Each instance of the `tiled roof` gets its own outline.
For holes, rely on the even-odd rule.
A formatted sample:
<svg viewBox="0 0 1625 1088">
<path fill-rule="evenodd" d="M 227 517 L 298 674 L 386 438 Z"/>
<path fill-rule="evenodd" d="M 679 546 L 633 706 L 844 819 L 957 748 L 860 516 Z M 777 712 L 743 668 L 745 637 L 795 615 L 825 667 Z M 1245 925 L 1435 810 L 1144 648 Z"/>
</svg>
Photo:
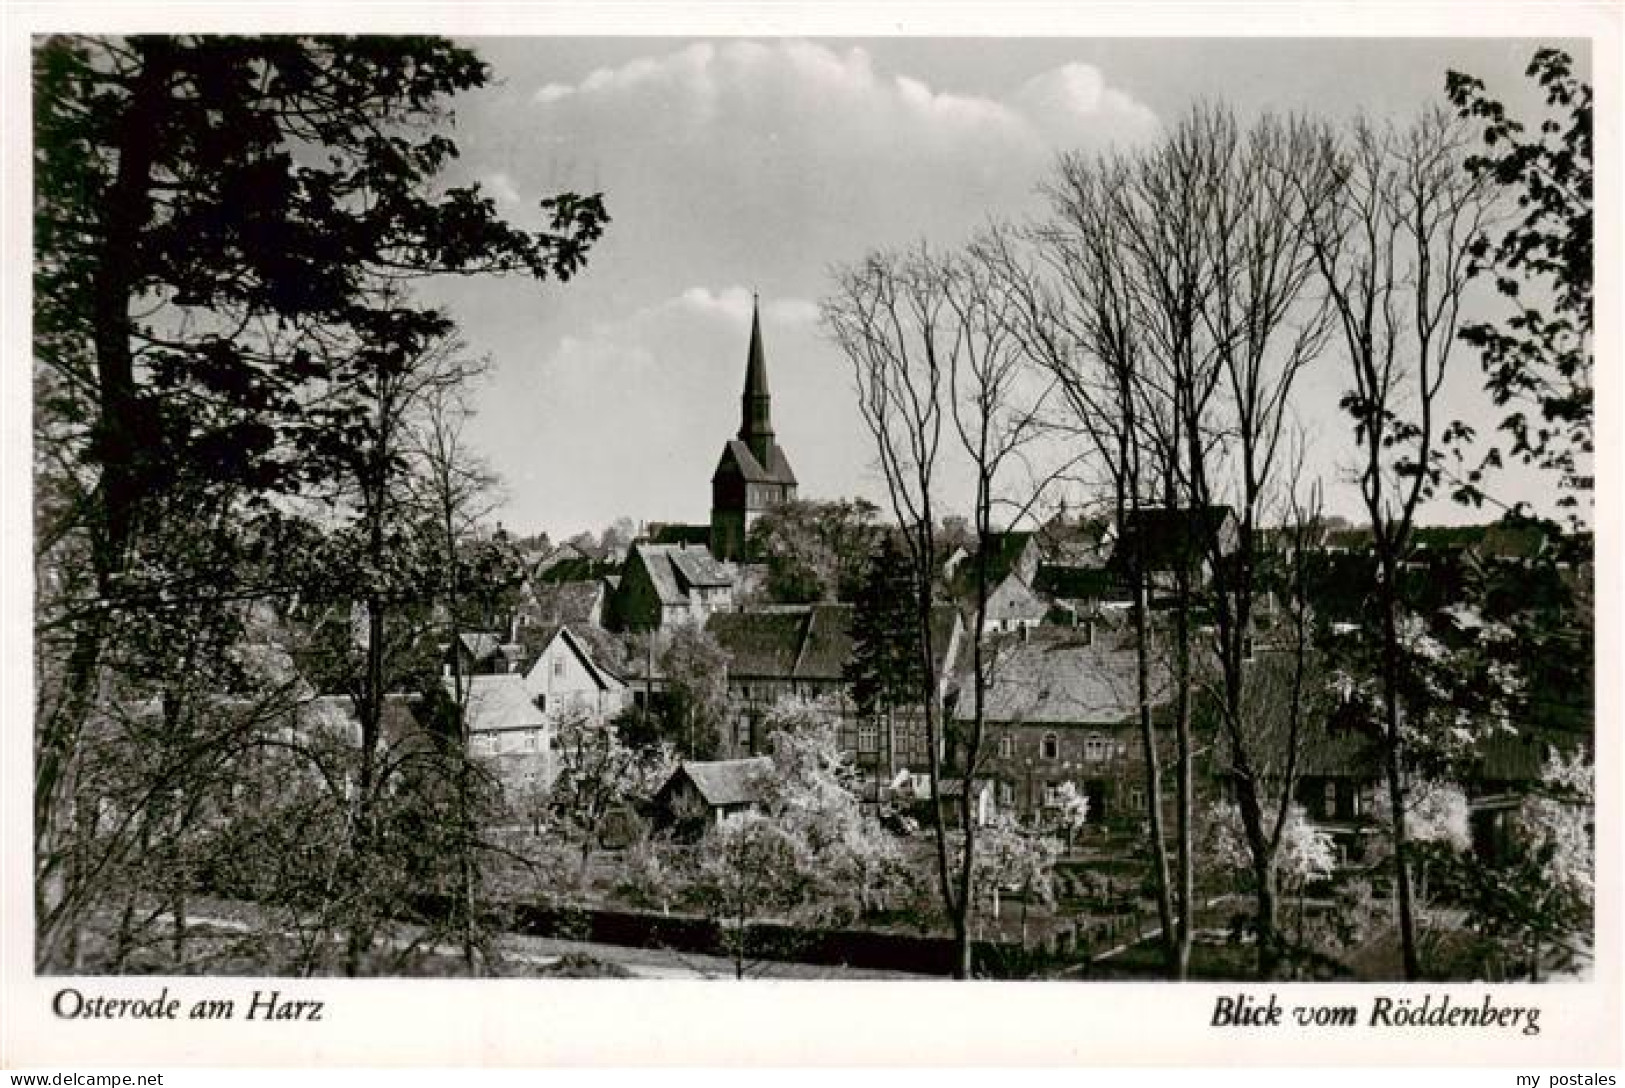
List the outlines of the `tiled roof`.
<svg viewBox="0 0 1625 1088">
<path fill-rule="evenodd" d="M 708 618 L 707 629 L 730 656 L 730 672 L 738 676 L 788 678 L 793 675 L 800 652 L 809 609 L 799 607 L 792 609 L 757 610 L 717 613 Z"/>
<path fill-rule="evenodd" d="M 1033 588 L 1038 592 L 1053 598 L 1068 600 L 1099 600 L 1117 595 L 1118 579 L 1113 572 L 1103 569 L 1089 569 L 1073 566 L 1041 565 L 1035 577 Z"/>
<path fill-rule="evenodd" d="M 545 722 L 545 716 L 533 701 L 522 674 L 513 673 L 468 677 L 464 679 L 466 706 L 466 724 L 471 733 L 490 732 L 508 729 L 541 727 Z M 449 691 L 451 682 L 446 680 Z"/>
<path fill-rule="evenodd" d="M 782 449 L 775 443 L 771 448 L 772 464 L 763 466 L 744 441 L 736 438 L 727 441 L 714 477 L 722 475 L 730 457 L 736 465 L 740 475 L 746 482 L 757 483 L 796 484 L 797 480 Z"/>
<path fill-rule="evenodd" d="M 733 579 L 731 572 L 711 555 L 708 548 L 638 543 L 632 547 L 632 555 L 642 562 L 662 603 L 670 605 L 686 605 L 690 586 L 717 587 L 730 585 Z"/>
<path fill-rule="evenodd" d="M 602 581 L 594 579 L 553 584 L 543 584 L 535 588 L 535 608 L 545 622 L 552 624 L 596 623 L 605 586 Z"/>
<path fill-rule="evenodd" d="M 811 608 L 799 655 L 795 665 L 795 674 L 798 679 L 817 679 L 838 680 L 843 677 L 846 664 L 851 656 L 853 645 L 852 629 L 854 607 L 844 604 L 815 604 Z"/>
<path fill-rule="evenodd" d="M 761 796 L 761 780 L 772 771 L 773 763 L 769 757 L 761 756 L 742 759 L 704 762 L 683 762 L 675 773 L 686 775 L 710 806 L 728 806 L 755 803 Z"/>
<path fill-rule="evenodd" d="M 711 529 L 709 525 L 668 524 L 656 524 L 649 527 L 649 542 L 655 544 L 683 544 L 703 546 L 709 546 Z"/>
<path fill-rule="evenodd" d="M 500 638 L 494 634 L 483 632 L 461 632 L 458 636 L 460 644 L 475 662 L 482 662 L 497 654 L 503 645 Z"/>
<path fill-rule="evenodd" d="M 785 606 L 714 614 L 707 620 L 707 629 L 730 654 L 730 672 L 736 676 L 790 680 L 841 681 L 852 652 L 853 605 L 841 603 L 825 603 L 805 606 Z M 940 663 L 946 660 L 956 617 L 954 606 L 945 604 L 933 608 L 933 649 Z"/>
<path fill-rule="evenodd" d="M 687 586 L 720 587 L 732 584 L 733 578 L 725 566 L 713 557 L 707 547 L 678 547 L 667 550 L 667 557 Z"/>
<path fill-rule="evenodd" d="M 1133 649 L 1104 634 L 1094 639 L 1075 629 L 1038 629 L 1023 637 L 1002 638 L 992 642 L 984 713 L 988 721 L 1013 724 L 1119 724 L 1138 713 L 1137 660 Z M 1165 700 L 1168 687 L 1167 668 L 1153 661 L 1151 680 L 1153 702 Z M 961 679 L 960 718 L 972 713 L 968 693 L 973 689 L 969 677 Z"/>
</svg>

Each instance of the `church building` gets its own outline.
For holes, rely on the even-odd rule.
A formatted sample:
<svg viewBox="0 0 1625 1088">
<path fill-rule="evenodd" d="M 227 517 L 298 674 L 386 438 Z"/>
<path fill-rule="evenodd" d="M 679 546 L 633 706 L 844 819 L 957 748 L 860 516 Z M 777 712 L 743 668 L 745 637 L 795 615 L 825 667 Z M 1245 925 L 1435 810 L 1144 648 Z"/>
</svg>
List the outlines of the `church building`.
<svg viewBox="0 0 1625 1088">
<path fill-rule="evenodd" d="M 713 496 L 710 531 L 710 550 L 719 560 L 747 561 L 747 535 L 758 516 L 775 505 L 797 499 L 797 480 L 783 451 L 776 441 L 771 420 L 770 399 L 758 310 L 754 308 L 742 405 L 742 422 L 737 437 L 726 442 L 712 480 Z"/>
</svg>

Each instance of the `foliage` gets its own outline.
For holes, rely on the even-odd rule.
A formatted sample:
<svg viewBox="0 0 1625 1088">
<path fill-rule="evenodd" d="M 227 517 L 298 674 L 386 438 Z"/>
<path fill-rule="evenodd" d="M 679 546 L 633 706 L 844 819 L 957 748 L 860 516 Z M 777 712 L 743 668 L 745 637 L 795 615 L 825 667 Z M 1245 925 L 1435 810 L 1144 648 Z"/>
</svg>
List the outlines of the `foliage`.
<svg viewBox="0 0 1625 1088">
<path fill-rule="evenodd" d="M 765 723 L 774 769 L 763 781 L 762 810 L 806 847 L 806 876 L 827 918 L 853 919 L 894 899 L 906 883 L 905 860 L 900 844 L 861 805 L 855 791 L 856 774 L 839 742 L 839 720 L 817 704 L 784 699 L 771 710 Z"/>
<path fill-rule="evenodd" d="M 1587 752 L 1577 751 L 1569 754 L 1553 753 L 1545 766 L 1541 783 L 1522 802 L 1511 823 L 1512 847 L 1508 854 L 1482 863 L 1463 860 L 1446 875 L 1466 905 L 1469 925 L 1503 949 L 1505 957 L 1534 977 L 1538 977 L 1545 955 L 1557 946 L 1569 957 L 1589 957 L 1593 936 L 1595 884 L 1595 768 Z"/>
<path fill-rule="evenodd" d="M 694 877 L 688 889 L 690 899 L 710 916 L 722 922 L 724 943 L 735 962 L 736 976 L 743 979 L 748 955 L 748 923 L 763 917 L 790 912 L 807 901 L 807 846 L 780 823 L 759 813 L 736 813 L 718 823 L 699 845 Z"/>
<path fill-rule="evenodd" d="M 879 532 L 873 522 L 878 508 L 860 497 L 826 502 L 799 501 L 780 504 L 759 517 L 750 530 L 749 553 L 768 565 L 766 588 L 770 599 L 781 604 L 854 599 Z"/>
<path fill-rule="evenodd" d="M 1069 843 L 1075 835 L 1087 826 L 1090 808 L 1088 796 L 1078 789 L 1075 783 L 1069 780 L 1062 783 L 1058 790 L 1052 818 L 1056 826 L 1063 831 Z"/>
<path fill-rule="evenodd" d="M 532 233 L 507 224 L 477 187 L 443 184 L 458 148 L 444 133 L 452 95 L 483 85 L 489 72 L 472 52 L 435 38 L 259 36 L 54 37 L 41 41 L 34 52 L 36 463 L 41 485 L 38 612 L 40 699 L 36 721 L 36 889 L 41 963 L 73 964 L 73 930 L 99 893 L 88 875 L 142 839 L 143 804 L 121 812 L 113 840 L 96 841 L 84 814 L 101 802 L 83 787 L 93 739 L 128 708 L 168 686 L 174 752 L 191 752 L 178 785 L 198 798 L 198 821 L 237 768 L 265 748 L 306 750 L 274 730 L 212 736 L 206 690 L 183 691 L 162 675 L 208 643 L 161 634 L 191 629 L 227 644 L 243 636 L 243 613 L 271 604 L 334 617 L 328 646 L 354 667 L 334 676 L 354 697 L 363 742 L 355 766 L 318 775 L 335 807 L 325 826 L 346 832 L 325 904 L 350 924 L 355 963 L 374 923 L 395 907 L 399 873 L 424 874 L 395 802 L 421 785 L 432 806 L 445 802 L 445 774 L 464 781 L 463 767 L 389 748 L 380 732 L 385 690 L 411 656 L 409 630 L 427 617 L 441 573 L 425 565 L 431 533 L 404 513 L 400 480 L 411 452 L 405 405 L 465 376 L 446 316 L 410 297 L 409 282 L 430 275 L 516 272 L 541 280 L 575 275 L 607 221 L 600 198 L 564 194 L 544 204 L 548 228 Z M 162 760 L 129 759 L 129 772 L 160 775 L 144 789 L 171 789 Z M 288 690 L 266 716 L 286 723 L 300 693 Z M 468 849 L 467 821 L 434 824 Z M 290 512 L 301 506 L 327 512 L 308 521 Z"/>
<path fill-rule="evenodd" d="M 661 736 L 675 745 L 686 759 L 714 759 L 722 749 L 728 715 L 727 688 L 728 654 L 711 634 L 698 625 L 688 624 L 674 628 L 656 658 L 667 683 L 667 700 L 655 712 L 660 719 Z"/>
<path fill-rule="evenodd" d="M 972 885 L 976 902 L 990 905 L 997 918 L 1000 891 L 1009 890 L 1047 902 L 1054 900 L 1054 869 L 1060 853 L 1060 844 L 1039 830 L 1021 825 L 1011 814 L 999 813 L 980 830 Z"/>
<path fill-rule="evenodd" d="M 670 772 L 672 762 L 669 752 L 657 749 L 641 751 L 625 746 L 614 726 L 585 714 L 574 714 L 559 721 L 554 746 L 558 762 L 550 798 L 552 806 L 564 816 L 578 835 L 581 862 L 578 880 L 586 881 L 591 854 L 610 814 L 649 796 Z"/>
<path fill-rule="evenodd" d="M 1513 407 L 1499 426 L 1511 438 L 1511 456 L 1562 473 L 1566 486 L 1589 492 L 1592 483 L 1582 461 L 1593 450 L 1593 227 L 1592 88 L 1574 75 L 1572 57 L 1558 48 L 1542 48 L 1535 53 L 1525 73 L 1544 91 L 1547 112 L 1533 134 L 1489 94 L 1481 79 L 1453 71 L 1446 78 L 1447 96 L 1461 117 L 1481 126 L 1484 148 L 1463 163 L 1472 177 L 1492 180 L 1513 202 L 1509 225 L 1496 237 L 1486 231 L 1474 241 L 1475 274 L 1492 276 L 1498 291 L 1515 311 L 1500 322 L 1475 322 L 1462 328 L 1460 338 L 1482 352 L 1487 387 L 1498 406 Z M 1482 492 L 1473 486 L 1462 497 L 1482 502 Z M 1500 464 L 1500 452 L 1493 450 L 1485 466 Z M 1568 507 L 1579 505 L 1572 494 L 1560 501 Z M 1482 479 L 1482 469 L 1469 478 L 1474 486 Z"/>
<path fill-rule="evenodd" d="M 1335 865 L 1336 852 L 1330 835 L 1311 821 L 1301 805 L 1294 803 L 1288 806 L 1279 848 L 1274 857 L 1275 870 L 1285 891 L 1299 890 L 1309 883 L 1331 877 Z M 1212 865 L 1215 873 L 1232 873 L 1238 875 L 1244 885 L 1251 885 L 1253 862 L 1237 808 L 1231 803 L 1217 802 L 1209 807 L 1202 822 L 1204 835 L 1201 853 Z"/>
<path fill-rule="evenodd" d="M 852 626 L 853 648 L 844 672 L 860 715 L 883 716 L 888 710 L 918 702 L 924 669 L 919 646 L 919 627 L 911 597 L 912 581 L 907 559 L 890 533 L 885 535 L 870 559 L 855 601 Z"/>
</svg>

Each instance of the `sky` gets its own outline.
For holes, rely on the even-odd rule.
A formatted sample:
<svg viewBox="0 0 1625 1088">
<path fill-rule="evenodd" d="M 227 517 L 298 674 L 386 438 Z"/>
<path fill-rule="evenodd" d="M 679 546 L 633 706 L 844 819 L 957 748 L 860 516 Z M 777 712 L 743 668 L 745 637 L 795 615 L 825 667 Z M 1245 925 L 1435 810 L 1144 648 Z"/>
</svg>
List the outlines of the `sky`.
<svg viewBox="0 0 1625 1088">
<path fill-rule="evenodd" d="M 616 520 L 707 522 L 710 478 L 724 441 L 737 431 L 753 291 L 759 294 L 775 425 L 807 498 L 885 497 L 870 439 L 857 412 L 848 362 L 818 329 L 818 300 L 830 292 L 832 270 L 879 248 L 958 245 L 990 218 L 1025 220 L 1045 212 L 1039 187 L 1060 153 L 1146 144 L 1197 101 L 1226 101 L 1245 119 L 1266 110 L 1403 120 L 1442 99 L 1446 70 L 1475 73 L 1517 114 L 1528 115 L 1538 102 L 1522 72 L 1539 41 L 1503 39 L 726 39 L 533 37 L 468 40 L 493 67 L 493 84 L 457 100 L 454 136 L 463 154 L 454 181 L 478 180 L 516 223 L 541 226 L 536 201 L 557 191 L 603 192 L 612 220 L 583 274 L 564 285 L 489 279 L 437 282 L 430 291 L 458 319 L 471 351 L 490 358 L 491 374 L 475 394 L 475 442 L 506 483 L 500 519 L 510 531 L 563 537 Z M 1326 478 L 1329 511 L 1358 517 L 1358 495 L 1346 481 L 1350 439 L 1335 405 L 1343 384 L 1332 359 L 1306 377 L 1302 421 L 1316 441 L 1309 460 Z M 1474 358 L 1458 356 L 1451 410 L 1480 424 L 1490 419 Z M 1498 489 L 1507 500 L 1550 498 L 1550 484 L 1514 473 Z M 1428 516 L 1441 523 L 1485 516 L 1441 502 Z M 1587 77 L 1586 43 L 1569 43 Z M 966 494 L 948 494 L 949 507 L 968 508 Z"/>
</svg>

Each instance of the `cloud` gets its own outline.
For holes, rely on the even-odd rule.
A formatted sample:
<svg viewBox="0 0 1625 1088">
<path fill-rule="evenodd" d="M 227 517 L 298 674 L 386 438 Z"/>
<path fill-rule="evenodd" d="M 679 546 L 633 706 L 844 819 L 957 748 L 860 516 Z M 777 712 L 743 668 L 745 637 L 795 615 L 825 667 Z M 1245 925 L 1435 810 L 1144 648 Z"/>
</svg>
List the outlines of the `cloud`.
<svg viewBox="0 0 1625 1088">
<path fill-rule="evenodd" d="M 569 530 L 603 525 L 625 513 L 639 520 L 707 520 L 709 509 L 709 481 L 723 442 L 738 429 L 752 301 L 750 288 L 737 285 L 694 285 L 615 319 L 560 337 L 533 367 L 487 390 L 479 414 L 490 438 L 504 447 L 488 449 L 503 465 L 519 522 Z M 844 371 L 817 336 L 815 303 L 801 297 L 762 297 L 762 325 L 778 432 L 809 495 L 846 494 L 867 470 L 868 452 Z M 510 447 L 500 435 L 524 435 Z"/>
<path fill-rule="evenodd" d="M 753 289 L 759 291 L 776 426 L 808 497 L 882 496 L 845 359 L 818 331 L 816 301 L 830 290 L 830 271 L 875 249 L 913 244 L 954 245 L 992 217 L 1016 218 L 1042 210 L 1034 190 L 1059 153 L 1143 141 L 1157 133 L 1157 117 L 1091 66 L 1073 63 L 1013 80 L 1007 91 L 974 93 L 880 65 L 869 51 L 804 41 L 733 41 L 676 46 L 561 82 L 536 53 L 511 52 L 498 88 L 477 97 L 458 116 L 468 136 L 463 167 L 503 199 L 499 178 L 515 193 L 602 192 L 613 221 L 591 254 L 587 273 L 539 305 L 505 288 L 463 292 L 459 312 L 471 341 L 498 361 L 492 388 L 482 400 L 486 449 L 508 479 L 515 523 L 554 529 L 603 525 L 622 513 L 641 519 L 705 519 L 710 479 L 721 442 L 736 430 Z"/>
<path fill-rule="evenodd" d="M 1047 152 L 1056 139 L 1097 143 L 1140 138 L 1156 130 L 1156 115 L 1128 95 L 1108 87 L 1100 70 L 1078 62 L 1040 74 L 1001 99 L 939 91 L 911 75 L 879 73 L 866 49 L 854 47 L 841 51 L 806 41 L 767 43 L 740 41 L 715 45 L 702 42 L 665 55 L 639 58 L 617 67 L 596 69 L 577 84 L 546 83 L 531 98 L 563 132 L 581 134 L 612 119 L 617 132 L 632 126 L 666 138 L 708 130 L 722 136 L 755 132 L 763 121 L 782 138 L 822 146 L 844 146 L 850 154 L 896 153 L 931 145 L 943 149 L 1000 146 Z"/>
</svg>

